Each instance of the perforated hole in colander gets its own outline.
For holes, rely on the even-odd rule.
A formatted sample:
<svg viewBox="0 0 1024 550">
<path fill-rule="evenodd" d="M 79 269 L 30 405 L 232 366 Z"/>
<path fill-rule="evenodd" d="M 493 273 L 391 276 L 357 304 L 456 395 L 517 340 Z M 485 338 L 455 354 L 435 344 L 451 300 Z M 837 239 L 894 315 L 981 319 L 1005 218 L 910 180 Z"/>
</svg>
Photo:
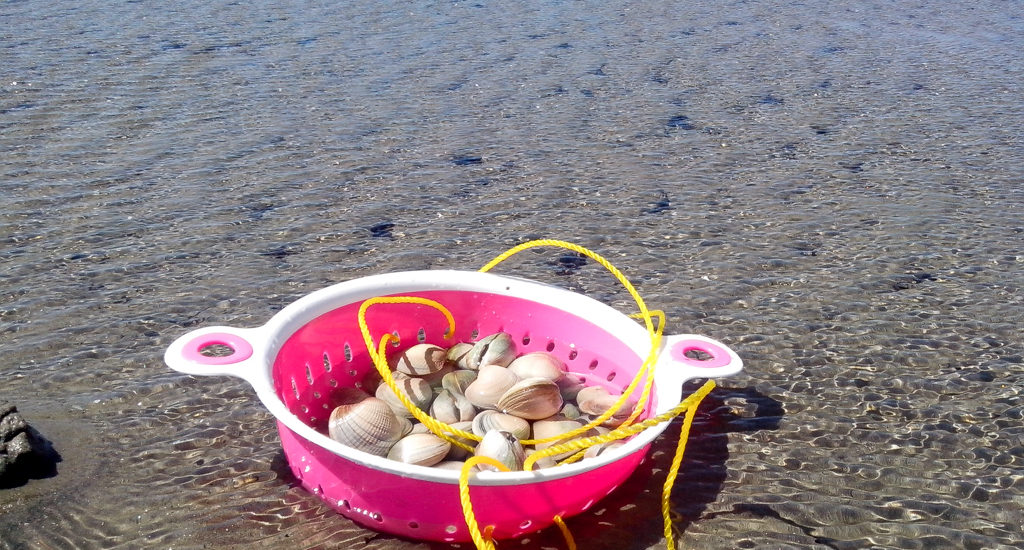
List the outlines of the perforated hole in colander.
<svg viewBox="0 0 1024 550">
<path fill-rule="evenodd" d="M 324 352 L 323 357 L 324 372 L 330 372 L 332 368 L 332 365 L 328 355 L 327 352 Z"/>
</svg>

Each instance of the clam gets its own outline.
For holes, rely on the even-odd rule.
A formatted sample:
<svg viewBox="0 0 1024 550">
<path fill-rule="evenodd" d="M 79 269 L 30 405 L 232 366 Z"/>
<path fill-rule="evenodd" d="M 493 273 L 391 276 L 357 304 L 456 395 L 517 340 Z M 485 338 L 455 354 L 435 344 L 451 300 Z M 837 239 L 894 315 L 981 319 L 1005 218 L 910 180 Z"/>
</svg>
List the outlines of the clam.
<svg viewBox="0 0 1024 550">
<path fill-rule="evenodd" d="M 466 388 L 477 378 L 477 371 L 462 369 L 456 369 L 444 375 L 441 382 L 441 387 L 455 394 L 456 393 L 464 396 Z"/>
<path fill-rule="evenodd" d="M 356 449 L 380 456 L 386 456 L 389 450 L 404 434 L 405 426 L 387 403 L 355 388 L 347 388 L 339 394 L 342 402 L 331 413 L 328 425 L 329 436 L 336 441 Z"/>
<path fill-rule="evenodd" d="M 396 385 L 412 403 L 422 410 L 428 408 L 434 397 L 433 391 L 428 382 L 420 378 L 402 376 L 394 378 Z M 387 384 L 381 384 L 376 390 L 376 397 L 390 405 L 397 415 L 403 417 L 413 417 L 411 413 Z"/>
<path fill-rule="evenodd" d="M 508 366 L 509 369 L 522 379 L 537 377 L 544 378 L 556 382 L 565 376 L 565 366 L 563 362 L 551 353 L 545 352 L 532 352 L 520 356 L 513 360 Z"/>
<path fill-rule="evenodd" d="M 464 395 L 453 393 L 446 389 L 442 389 L 433 402 L 430 408 L 430 415 L 439 421 L 446 424 L 451 424 L 464 421 L 471 421 L 476 415 L 476 409 L 473 405 Z"/>
<path fill-rule="evenodd" d="M 547 420 L 539 420 L 533 423 L 532 428 L 532 439 L 537 440 L 541 440 L 559 436 L 580 428 L 585 425 L 580 422 L 563 418 L 555 417 L 553 419 Z M 552 446 L 562 444 L 572 440 L 593 435 L 593 433 L 585 432 L 566 439 L 559 439 L 545 443 L 537 443 L 535 446 L 538 451 L 544 450 Z M 551 457 L 556 460 L 560 460 L 573 454 L 579 450 L 569 450 Z"/>
<path fill-rule="evenodd" d="M 496 408 L 502 412 L 530 420 L 536 420 L 549 417 L 557 413 L 561 409 L 563 402 L 558 386 L 552 381 L 546 378 L 535 377 L 519 381 L 502 394 L 495 404 Z"/>
<path fill-rule="evenodd" d="M 506 431 L 492 430 L 485 434 L 476 447 L 474 454 L 478 456 L 486 456 L 494 459 L 503 464 L 511 471 L 521 471 L 525 460 L 525 451 L 518 438 Z M 498 471 L 496 467 L 486 464 L 481 464 L 477 466 L 481 471 Z"/>
<path fill-rule="evenodd" d="M 556 381 L 562 394 L 563 400 L 568 401 L 576 399 L 579 391 L 585 387 L 584 379 L 572 373 L 567 373 L 561 378 Z"/>
<path fill-rule="evenodd" d="M 477 378 L 466 388 L 465 395 L 473 405 L 482 409 L 493 409 L 501 396 L 519 380 L 516 375 L 504 367 L 496 365 L 485 365 L 480 368 Z"/>
<path fill-rule="evenodd" d="M 580 411 L 589 415 L 598 416 L 608 411 L 619 400 L 620 396 L 613 396 L 609 394 L 608 390 L 601 386 L 588 386 L 579 391 L 576 400 Z M 630 415 L 636 404 L 628 400 L 603 424 L 607 426 L 618 426 Z"/>
<path fill-rule="evenodd" d="M 556 460 L 549 456 L 544 456 L 535 460 L 533 467 L 533 469 L 537 469 L 550 468 L 558 465 Z M 526 448 L 527 456 L 533 453 L 536 449 Z"/>
<path fill-rule="evenodd" d="M 446 470 L 462 471 L 461 470 L 465 463 L 461 460 L 447 460 L 440 462 L 433 467 Z"/>
<path fill-rule="evenodd" d="M 495 430 L 506 431 L 511 433 L 520 439 L 525 439 L 529 438 L 531 431 L 530 423 L 526 420 L 522 418 L 494 410 L 486 410 L 481 412 L 472 420 L 472 432 L 479 436 L 484 436 L 488 431 Z"/>
<path fill-rule="evenodd" d="M 472 455 L 472 452 L 453 444 L 445 459 L 450 460 L 462 461 Z M 472 421 L 464 421 L 450 424 L 452 428 L 467 432 L 472 432 Z M 459 441 L 471 447 L 475 446 L 476 441 L 456 436 L 449 434 Z"/>
<path fill-rule="evenodd" d="M 482 365 L 494 364 L 506 367 L 516 358 L 516 349 L 515 344 L 510 334 L 503 332 L 499 332 L 485 337 L 475 343 L 466 360 L 467 367 L 471 369 L 479 369 Z"/>
<path fill-rule="evenodd" d="M 442 381 L 444 376 L 454 371 L 455 369 L 454 365 L 448 363 L 440 369 L 438 371 L 418 377 L 426 381 L 430 386 L 436 390 L 442 387 Z"/>
<path fill-rule="evenodd" d="M 570 402 L 564 403 L 562 408 L 559 412 L 559 414 L 571 420 L 575 420 L 581 418 L 581 413 L 578 407 L 574 403 Z"/>
<path fill-rule="evenodd" d="M 414 345 L 403 352 L 390 358 L 391 369 L 413 376 L 424 376 L 441 370 L 446 364 L 446 350 L 431 344 L 422 343 Z"/>
<path fill-rule="evenodd" d="M 451 448 L 451 443 L 431 433 L 425 434 L 411 434 L 397 441 L 387 454 L 387 458 L 405 463 L 426 466 L 431 466 L 443 460 Z"/>
<path fill-rule="evenodd" d="M 449 348 L 446 353 L 446 358 L 449 363 L 454 365 L 460 369 L 469 369 L 468 361 L 469 355 L 474 346 L 472 343 L 460 342 Z"/>
<path fill-rule="evenodd" d="M 594 458 L 619 447 L 620 447 L 626 444 L 621 441 L 614 441 L 606 443 L 593 445 L 586 450 L 584 454 L 584 458 Z"/>
</svg>

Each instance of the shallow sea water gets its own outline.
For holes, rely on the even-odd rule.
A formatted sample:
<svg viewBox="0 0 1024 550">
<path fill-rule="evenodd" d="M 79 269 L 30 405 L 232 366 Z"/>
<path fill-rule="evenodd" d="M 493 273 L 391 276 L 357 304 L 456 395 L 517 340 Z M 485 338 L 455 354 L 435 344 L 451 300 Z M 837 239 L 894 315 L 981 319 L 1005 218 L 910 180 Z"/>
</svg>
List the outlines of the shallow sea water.
<svg viewBox="0 0 1024 550">
<path fill-rule="evenodd" d="M 198 2 L 56 3 L 27 0 L 0 3 L 0 400 L 10 400 L 61 452 L 57 475 L 0 491 L 0 548 L 264 548 L 447 549 L 361 529 L 300 488 L 284 461 L 273 419 L 241 380 L 182 376 L 162 364 L 163 349 L 178 335 L 202 325 L 258 326 L 300 296 L 334 283 L 377 273 L 430 268 L 476 269 L 507 248 L 531 238 L 564 238 L 601 252 L 629 276 L 650 306 L 667 312 L 670 332 L 697 332 L 725 341 L 745 359 L 745 372 L 721 382 L 699 411 L 672 502 L 678 541 L 683 548 L 1014 548 L 1024 544 L 1024 303 L 1024 218 L 1022 214 L 1024 27 L 1016 2 L 582 2 L 409 2 L 362 5 Z M 655 444 L 650 458 L 618 492 L 568 523 L 582 549 L 664 548 L 657 502 L 679 427 L 673 426 Z M 496 270 L 569 287 L 631 312 L 629 296 L 601 269 L 552 249 L 519 255 Z M 500 546 L 565 548 L 558 530 L 547 530 Z"/>
</svg>

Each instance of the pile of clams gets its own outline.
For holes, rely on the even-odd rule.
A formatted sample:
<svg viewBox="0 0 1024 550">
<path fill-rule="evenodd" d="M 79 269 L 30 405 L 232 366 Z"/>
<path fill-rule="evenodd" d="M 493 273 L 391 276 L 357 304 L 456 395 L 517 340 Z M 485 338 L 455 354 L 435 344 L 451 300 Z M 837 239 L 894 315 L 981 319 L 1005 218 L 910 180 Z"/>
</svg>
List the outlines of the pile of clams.
<svg viewBox="0 0 1024 550">
<path fill-rule="evenodd" d="M 527 454 L 566 441 L 561 440 L 526 448 L 520 441 L 552 438 L 582 427 L 611 408 L 618 398 L 601 386 L 586 386 L 582 378 L 567 372 L 564 363 L 554 355 L 544 352 L 517 354 L 515 343 L 509 334 L 500 331 L 472 343 L 459 343 L 448 349 L 425 343 L 415 345 L 388 359 L 396 384 L 412 403 L 435 419 L 452 427 L 481 437 L 481 441 L 465 441 L 477 454 L 495 459 L 513 471 L 522 470 Z M 416 420 L 387 384 L 378 383 L 374 396 L 356 388 L 344 388 L 338 394 L 339 403 L 329 418 L 328 431 L 331 438 L 348 446 L 404 463 L 460 470 L 470 453 L 433 433 Z M 574 437 L 587 437 L 607 432 L 622 423 L 633 409 L 633 403 L 628 402 L 604 424 Z M 549 467 L 574 453 L 566 453 L 537 461 L 536 467 Z M 585 459 L 622 443 L 614 442 L 588 448 Z M 482 464 L 476 467 L 485 470 L 497 468 Z"/>
</svg>

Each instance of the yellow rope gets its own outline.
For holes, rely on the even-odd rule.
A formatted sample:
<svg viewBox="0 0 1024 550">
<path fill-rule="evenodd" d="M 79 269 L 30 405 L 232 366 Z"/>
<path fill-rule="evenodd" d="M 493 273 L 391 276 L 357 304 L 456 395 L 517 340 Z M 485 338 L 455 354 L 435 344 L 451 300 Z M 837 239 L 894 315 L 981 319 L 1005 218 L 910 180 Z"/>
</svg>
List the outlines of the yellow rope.
<svg viewBox="0 0 1024 550">
<path fill-rule="evenodd" d="M 572 535 L 564 521 L 558 514 L 552 517 L 554 521 L 561 531 L 566 541 L 569 550 L 576 550 L 576 546 L 575 541 Z"/>
<path fill-rule="evenodd" d="M 688 438 L 690 427 L 700 401 L 698 400 L 687 411 L 683 421 L 672 463 L 663 486 L 661 506 L 667 550 L 675 550 L 675 544 L 670 513 L 671 501 L 671 494 L 683 457 Z M 710 380 L 706 385 L 710 384 L 708 391 L 714 387 L 714 383 Z"/>
<path fill-rule="evenodd" d="M 495 546 L 490 537 L 484 537 L 479 528 L 471 505 L 469 490 L 469 479 L 476 465 L 483 463 L 496 467 L 502 471 L 510 471 L 505 465 L 495 459 L 485 456 L 472 456 L 466 460 L 460 472 L 459 487 L 460 501 L 466 523 L 473 541 L 478 550 L 494 550 Z"/>
<path fill-rule="evenodd" d="M 612 406 L 605 412 L 585 425 L 566 433 L 539 440 L 523 440 L 523 445 L 534 445 L 554 442 L 578 436 L 604 423 L 613 416 L 624 406 L 645 375 L 647 382 L 637 403 L 624 425 L 632 423 L 643 411 L 653 383 L 653 366 L 657 360 L 664 324 L 665 314 L 658 310 L 652 311 L 648 310 L 642 298 L 624 274 L 603 257 L 592 251 L 581 246 L 561 240 L 542 239 L 526 242 L 514 247 L 499 255 L 478 271 L 486 272 L 513 255 L 526 249 L 542 246 L 553 246 L 568 249 L 589 257 L 609 271 L 630 294 L 638 305 L 640 312 L 631 317 L 643 319 L 651 341 L 651 350 L 632 380 Z M 660 321 L 656 329 L 653 325 L 652 317 L 657 317 Z"/>
<path fill-rule="evenodd" d="M 678 473 L 693 417 L 700 402 L 716 386 L 711 380 L 670 410 L 658 416 L 634 423 L 644 409 L 653 386 L 654 372 L 665 322 L 665 314 L 659 310 L 649 310 L 633 286 L 620 271 L 599 255 L 585 248 L 563 241 L 545 239 L 527 242 L 505 251 L 478 271 L 485 272 L 516 253 L 537 246 L 556 246 L 572 250 L 591 258 L 612 273 L 631 295 L 639 306 L 640 312 L 630 317 L 643 319 L 651 341 L 651 350 L 633 379 L 613 406 L 605 413 L 579 429 L 546 439 L 521 441 L 525 446 L 563 440 L 586 432 L 608 420 L 625 404 L 642 379 L 646 378 L 641 395 L 629 417 L 618 427 L 607 434 L 574 440 L 532 453 L 526 459 L 524 470 L 530 471 L 538 459 L 571 451 L 577 452 L 560 463 L 565 464 L 579 460 L 590 446 L 627 438 L 657 424 L 668 421 L 685 412 L 681 433 L 674 458 L 664 485 L 661 504 L 668 550 L 675 550 L 670 513 L 671 490 Z M 399 341 L 395 334 L 384 334 L 376 348 L 365 319 L 366 310 L 376 303 L 410 303 L 430 306 L 444 314 L 449 325 L 445 338 L 451 338 L 455 331 L 455 320 L 446 308 L 432 299 L 408 296 L 370 298 L 362 303 L 358 315 L 359 326 L 371 358 L 383 381 L 414 416 L 434 433 L 461 448 L 472 452 L 473 448 L 453 436 L 479 442 L 482 437 L 452 427 L 431 417 L 416 406 L 397 385 L 386 360 L 387 345 L 392 341 Z M 472 540 L 479 550 L 494 550 L 495 546 L 490 535 L 494 526 L 488 526 L 483 533 L 479 529 L 469 496 L 469 479 L 475 466 L 482 463 L 493 465 L 503 471 L 509 471 L 506 466 L 489 457 L 472 456 L 463 464 L 459 479 L 460 502 Z M 552 518 L 561 531 L 570 550 L 576 550 L 575 541 L 562 518 L 557 515 Z M 659 321 L 656 328 L 653 323 L 655 316 Z"/>
<path fill-rule="evenodd" d="M 444 314 L 449 324 L 449 328 L 444 337 L 448 339 L 453 337 L 455 330 L 454 318 L 446 308 L 437 302 L 425 298 L 409 296 L 397 296 L 393 297 L 376 297 L 368 299 L 362 303 L 358 312 L 358 323 L 371 358 L 384 383 L 388 386 L 406 408 L 433 433 L 454 445 L 472 453 L 473 447 L 459 440 L 454 436 L 478 442 L 481 438 L 472 433 L 457 429 L 430 416 L 413 403 L 397 385 L 386 359 L 386 350 L 389 342 L 398 339 L 392 334 L 385 334 L 381 337 L 379 345 L 376 350 L 365 318 L 366 310 L 376 304 L 418 304 L 433 307 Z"/>
</svg>

